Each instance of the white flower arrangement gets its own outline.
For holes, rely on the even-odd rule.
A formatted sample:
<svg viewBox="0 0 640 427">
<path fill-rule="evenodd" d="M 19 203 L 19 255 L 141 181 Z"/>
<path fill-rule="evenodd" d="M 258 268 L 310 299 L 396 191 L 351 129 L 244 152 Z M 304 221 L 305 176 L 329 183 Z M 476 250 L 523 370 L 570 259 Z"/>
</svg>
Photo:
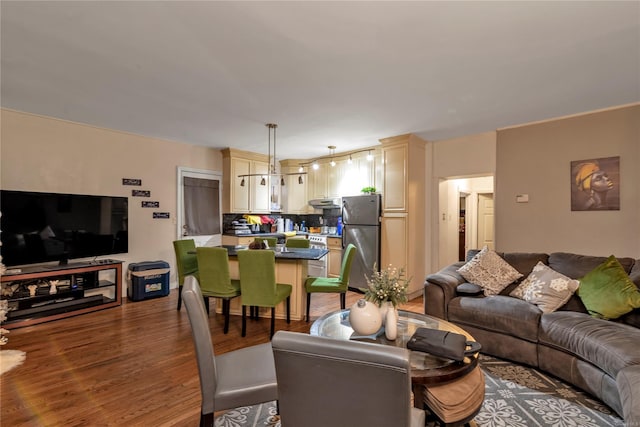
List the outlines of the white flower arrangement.
<svg viewBox="0 0 640 427">
<path fill-rule="evenodd" d="M 369 286 L 365 291 L 365 299 L 379 306 L 384 302 L 388 301 L 395 307 L 408 301 L 407 290 L 411 280 L 406 278 L 404 268 L 397 269 L 390 264 L 387 268 L 378 272 L 375 263 L 373 269 L 374 271 L 371 277 L 365 277 Z"/>
</svg>

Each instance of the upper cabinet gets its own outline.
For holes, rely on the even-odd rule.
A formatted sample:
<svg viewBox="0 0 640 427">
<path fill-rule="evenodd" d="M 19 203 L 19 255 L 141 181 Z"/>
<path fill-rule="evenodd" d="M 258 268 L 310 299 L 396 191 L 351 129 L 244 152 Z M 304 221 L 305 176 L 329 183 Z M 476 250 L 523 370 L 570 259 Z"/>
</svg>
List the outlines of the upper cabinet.
<svg viewBox="0 0 640 427">
<path fill-rule="evenodd" d="M 285 185 L 282 189 L 283 212 L 291 214 L 306 214 L 314 211 L 308 204 L 308 200 L 314 197 L 309 197 L 308 192 L 308 188 L 309 176 L 305 174 L 297 174 L 300 163 L 305 162 L 302 160 L 288 160 L 280 161 L 281 170 L 284 174 L 285 181 Z"/>
<path fill-rule="evenodd" d="M 361 194 L 362 188 L 372 186 L 377 188 L 378 192 L 383 192 L 382 148 L 378 148 L 354 153 L 340 153 L 335 156 L 335 165 L 331 166 L 329 156 L 318 160 L 318 169 L 312 169 L 309 159 L 289 159 L 280 161 L 280 175 L 269 178 L 268 156 L 229 148 L 222 150 L 224 182 L 223 189 L 223 212 L 228 213 L 267 213 L 278 211 L 289 214 L 311 214 L 315 210 L 307 204 L 310 199 L 336 198 Z M 301 163 L 305 165 L 305 174 L 298 174 Z M 244 185 L 238 175 L 250 175 L 258 175 L 244 178 Z M 260 185 L 263 174 L 267 185 Z M 285 185 L 280 185 L 281 176 L 284 180 Z"/>
<path fill-rule="evenodd" d="M 225 184 L 223 188 L 223 212 L 230 213 L 270 213 L 270 187 L 268 163 L 268 156 L 234 149 L 222 149 L 223 159 L 223 179 Z M 250 174 L 259 174 L 261 175 L 242 178 L 237 176 Z M 262 175 L 264 173 L 265 185 L 261 185 Z"/>
<path fill-rule="evenodd" d="M 376 149 L 371 149 L 372 159 L 367 159 L 367 152 L 354 154 L 350 158 L 344 158 L 344 154 L 336 155 L 340 159 L 335 159 L 335 165 L 331 166 L 329 157 L 318 162 L 318 170 L 308 166 L 309 182 L 309 195 L 311 199 L 326 198 L 335 198 L 344 196 L 359 195 L 363 187 L 374 186 L 381 190 L 381 174 L 377 173 L 380 163 L 380 151 Z"/>
</svg>

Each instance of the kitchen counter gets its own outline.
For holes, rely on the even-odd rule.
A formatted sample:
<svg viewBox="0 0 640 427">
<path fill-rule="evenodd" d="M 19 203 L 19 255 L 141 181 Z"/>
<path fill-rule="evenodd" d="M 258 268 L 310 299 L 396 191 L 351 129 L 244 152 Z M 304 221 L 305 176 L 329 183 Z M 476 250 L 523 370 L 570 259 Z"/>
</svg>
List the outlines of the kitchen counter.
<svg viewBox="0 0 640 427">
<path fill-rule="evenodd" d="M 280 283 L 293 285 L 290 299 L 291 319 L 296 320 L 303 320 L 306 307 L 306 293 L 304 284 L 308 275 L 308 261 L 320 259 L 328 254 L 330 250 L 323 248 L 283 248 L 279 246 L 274 249 L 275 255 L 276 281 Z M 239 279 L 239 265 L 237 257 L 237 250 L 248 250 L 245 245 L 221 245 L 227 249 L 229 256 L 229 270 L 231 279 Z M 230 300 L 230 313 L 234 315 L 242 315 L 241 297 Z M 276 305 L 276 317 L 282 319 L 286 317 L 285 302 Z M 260 308 L 259 316 L 270 317 L 270 308 Z M 216 312 L 221 313 L 221 307 L 216 298 Z"/>
<path fill-rule="evenodd" d="M 275 250 L 275 255 L 276 261 L 279 259 L 306 260 L 318 260 L 328 254 L 330 250 L 317 248 L 295 248 L 277 247 Z M 222 245 L 222 247 L 226 248 L 230 258 L 237 257 L 237 250 L 248 250 L 247 246 L 243 245 L 234 246 L 232 245 Z"/>
</svg>

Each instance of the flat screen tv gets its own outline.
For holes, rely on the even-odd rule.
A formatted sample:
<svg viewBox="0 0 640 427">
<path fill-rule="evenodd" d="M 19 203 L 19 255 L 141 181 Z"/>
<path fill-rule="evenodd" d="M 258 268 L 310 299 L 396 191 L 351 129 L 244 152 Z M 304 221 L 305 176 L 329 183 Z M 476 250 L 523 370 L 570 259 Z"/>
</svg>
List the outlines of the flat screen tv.
<svg viewBox="0 0 640 427">
<path fill-rule="evenodd" d="M 128 252 L 128 197 L 121 197 L 0 190 L 0 231 L 2 262 L 8 267 L 56 261 L 65 265 L 69 259 L 73 259 L 102 256 Z"/>
</svg>

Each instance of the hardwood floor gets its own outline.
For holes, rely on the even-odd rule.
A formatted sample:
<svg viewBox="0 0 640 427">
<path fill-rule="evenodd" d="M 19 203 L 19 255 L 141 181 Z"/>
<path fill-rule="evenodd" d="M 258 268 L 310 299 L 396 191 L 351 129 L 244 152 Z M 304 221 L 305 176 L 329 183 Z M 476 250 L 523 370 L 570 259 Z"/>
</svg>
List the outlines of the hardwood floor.
<svg viewBox="0 0 640 427">
<path fill-rule="evenodd" d="M 14 329 L 8 334 L 9 342 L 2 348 L 23 350 L 27 353 L 25 363 L 0 377 L 0 426 L 155 426 L 198 425 L 200 405 L 199 379 L 188 317 L 185 308 L 177 312 L 177 290 L 172 290 L 171 296 L 137 302 L 126 302 L 122 306 L 24 328 Z M 210 326 L 216 354 L 269 341 L 269 319 L 248 320 L 246 338 L 240 338 L 241 316 L 232 316 L 228 335 L 223 334 L 223 316 L 211 312 Z M 312 298 L 311 322 L 292 321 L 288 326 L 284 320 L 276 320 L 276 330 L 307 332 L 314 319 L 325 313 L 339 308 L 339 296 L 314 294 Z M 409 302 L 402 309 L 423 312 L 422 297 Z M 347 306 L 352 305 L 362 295 L 347 292 Z"/>
</svg>

